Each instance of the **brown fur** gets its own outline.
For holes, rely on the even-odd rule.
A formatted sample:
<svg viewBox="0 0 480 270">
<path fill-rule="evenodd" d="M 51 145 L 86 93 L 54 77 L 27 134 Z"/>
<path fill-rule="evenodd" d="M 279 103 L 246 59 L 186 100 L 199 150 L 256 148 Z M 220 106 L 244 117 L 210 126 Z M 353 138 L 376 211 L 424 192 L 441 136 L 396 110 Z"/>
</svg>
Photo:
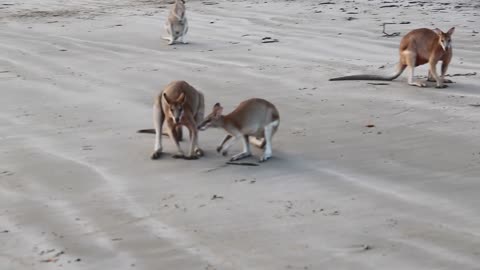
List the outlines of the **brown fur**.
<svg viewBox="0 0 480 270">
<path fill-rule="evenodd" d="M 177 158 L 196 159 L 204 153 L 198 146 L 198 137 L 197 124 L 203 120 L 204 112 L 204 98 L 202 93 L 197 90 L 185 81 L 174 81 L 167 85 L 160 95 L 156 97 L 154 104 L 155 147 L 152 155 L 152 159 L 158 159 L 162 152 L 162 147 L 161 138 L 163 125 L 166 124 L 167 129 L 167 133 L 177 147 L 178 151 L 173 157 Z M 185 156 L 179 145 L 182 135 L 182 126 L 184 126 L 189 130 L 190 136 L 190 145 L 188 155 Z"/>
<path fill-rule="evenodd" d="M 188 21 L 186 17 L 186 12 L 185 1 L 181 0 L 176 0 L 171 9 L 165 23 L 165 29 L 168 35 L 165 39 L 169 40 L 169 45 L 173 44 L 179 39 L 182 43 L 186 44 L 187 43 L 184 38 L 188 31 Z"/>
<path fill-rule="evenodd" d="M 278 111 L 273 104 L 263 99 L 255 98 L 241 102 L 231 113 L 222 116 L 223 108 L 219 103 L 215 104 L 212 111 L 199 126 L 200 131 L 211 127 L 222 127 L 228 134 L 217 148 L 217 151 L 225 155 L 232 143 L 231 139 L 233 138 L 242 140 L 244 147 L 244 151 L 232 157 L 232 161 L 241 159 L 250 156 L 249 139 L 258 147 L 265 147 L 265 154 L 259 161 L 267 161 L 271 156 L 271 141 L 278 128 L 280 120 Z M 228 142 L 228 146 L 223 146 Z"/>
<path fill-rule="evenodd" d="M 447 86 L 443 84 L 452 82 L 444 78 L 452 57 L 451 37 L 455 29 L 453 26 L 446 34 L 438 29 L 431 30 L 426 28 L 417 29 L 413 30 L 403 37 L 400 44 L 399 51 L 400 58 L 396 73 L 391 76 L 363 75 L 357 75 L 334 78 L 330 79 L 331 81 L 344 80 L 381 80 L 390 81 L 397 78 L 408 66 L 410 72 L 408 84 L 423 87 L 427 85 L 417 81 L 413 81 L 415 67 L 428 63 L 429 67 L 428 81 L 436 81 L 438 88 L 443 88 Z M 439 61 L 442 61 L 441 76 L 437 75 L 436 66 Z"/>
</svg>

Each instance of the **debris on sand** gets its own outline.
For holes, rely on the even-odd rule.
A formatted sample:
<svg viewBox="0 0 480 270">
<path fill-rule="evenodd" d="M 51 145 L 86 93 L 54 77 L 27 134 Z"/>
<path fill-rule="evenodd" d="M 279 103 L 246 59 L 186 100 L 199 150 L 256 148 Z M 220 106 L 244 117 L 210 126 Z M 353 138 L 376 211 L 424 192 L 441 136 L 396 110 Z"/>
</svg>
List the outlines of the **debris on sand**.
<svg viewBox="0 0 480 270">
<path fill-rule="evenodd" d="M 59 259 L 50 258 L 48 259 L 40 260 L 40 262 L 47 263 L 53 262 L 57 262 L 58 260 Z"/>
<path fill-rule="evenodd" d="M 385 6 L 380 6 L 380 8 L 390 8 L 399 7 L 399 5 L 383 5 Z"/>
<path fill-rule="evenodd" d="M 264 37 L 261 42 L 264 43 L 270 43 L 279 42 L 279 41 L 278 39 L 274 39 L 270 37 Z"/>
<path fill-rule="evenodd" d="M 390 34 L 386 32 L 386 25 L 389 24 L 396 24 L 394 23 L 383 23 L 383 28 L 382 33 L 384 34 L 383 37 L 395 37 L 400 35 L 400 32 L 394 32 Z"/>
<path fill-rule="evenodd" d="M 211 199 L 211 200 L 222 199 L 225 197 L 214 194 Z"/>
<path fill-rule="evenodd" d="M 448 74 L 444 76 L 449 77 L 465 76 L 473 76 L 477 75 L 477 72 L 473 72 L 469 73 L 462 73 Z"/>
</svg>

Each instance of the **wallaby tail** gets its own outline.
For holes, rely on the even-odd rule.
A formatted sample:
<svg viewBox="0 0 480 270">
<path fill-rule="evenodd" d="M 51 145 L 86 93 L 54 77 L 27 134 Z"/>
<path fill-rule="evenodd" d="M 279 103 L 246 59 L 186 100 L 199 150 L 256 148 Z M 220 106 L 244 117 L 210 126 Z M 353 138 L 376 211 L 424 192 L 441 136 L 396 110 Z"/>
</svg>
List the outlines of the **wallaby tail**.
<svg viewBox="0 0 480 270">
<path fill-rule="evenodd" d="M 156 133 L 155 129 L 141 129 L 136 132 L 138 133 L 143 133 L 154 134 Z"/>
<path fill-rule="evenodd" d="M 177 141 L 182 141 L 183 139 L 183 131 L 182 126 L 177 126 L 176 125 L 174 134 L 175 136 Z"/>
<path fill-rule="evenodd" d="M 178 141 L 182 141 L 183 139 L 183 134 L 181 126 L 177 126 L 175 129 L 174 134 L 176 138 Z M 156 133 L 155 129 L 141 129 L 136 132 L 138 133 L 143 133 L 152 134 L 156 134 Z M 163 136 L 168 136 L 168 134 L 166 133 L 162 133 Z"/>
<path fill-rule="evenodd" d="M 354 75 L 341 77 L 333 78 L 329 79 L 329 81 L 351 80 L 366 80 L 387 81 L 391 81 L 399 77 L 405 69 L 407 65 L 403 65 L 398 67 L 396 73 L 390 76 L 372 75 L 368 75 L 364 74 L 360 75 Z"/>
</svg>

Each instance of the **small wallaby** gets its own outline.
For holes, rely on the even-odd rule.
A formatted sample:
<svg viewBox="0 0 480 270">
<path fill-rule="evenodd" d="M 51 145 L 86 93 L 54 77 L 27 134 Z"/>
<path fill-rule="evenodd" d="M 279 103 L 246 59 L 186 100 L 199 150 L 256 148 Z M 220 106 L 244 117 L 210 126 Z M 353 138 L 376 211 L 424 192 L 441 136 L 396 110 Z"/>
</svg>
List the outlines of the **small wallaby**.
<svg viewBox="0 0 480 270">
<path fill-rule="evenodd" d="M 158 159 L 162 153 L 162 131 L 163 125 L 166 121 L 167 127 L 167 133 L 178 149 L 177 153 L 173 156 L 174 158 L 195 159 L 203 155 L 203 151 L 198 147 L 198 136 L 197 125 L 203 120 L 204 114 L 204 95 L 185 81 L 173 81 L 167 85 L 160 95 L 155 98 L 153 109 L 153 115 L 155 131 L 147 129 L 139 130 L 140 133 L 155 133 L 155 138 L 154 151 L 151 157 L 153 159 Z M 182 139 L 182 126 L 186 126 L 190 134 L 190 145 L 188 155 L 185 156 L 178 142 Z"/>
<path fill-rule="evenodd" d="M 178 38 L 184 44 L 188 43 L 184 39 L 188 31 L 188 22 L 186 16 L 186 9 L 184 0 L 176 0 L 172 7 L 169 13 L 167 20 L 165 24 L 165 29 L 169 37 L 163 37 L 169 41 L 168 45 L 173 45 Z"/>
<path fill-rule="evenodd" d="M 241 102 L 234 111 L 226 115 L 222 115 L 223 109 L 219 102 L 213 106 L 213 110 L 198 127 L 201 131 L 210 127 L 223 128 L 228 134 L 217 148 L 217 152 L 227 155 L 228 148 L 237 140 L 241 140 L 243 144 L 243 152 L 233 156 L 230 160 L 235 161 L 251 156 L 249 141 L 249 137 L 252 135 L 251 142 L 258 147 L 265 148 L 263 156 L 260 158 L 260 162 L 266 161 L 272 157 L 272 139 L 279 126 L 280 122 L 279 112 L 273 104 L 263 99 L 253 98 Z"/>
<path fill-rule="evenodd" d="M 329 81 L 348 80 L 370 80 L 391 81 L 400 76 L 407 66 L 410 71 L 408 79 L 409 85 L 423 87 L 427 84 L 418 81 L 414 81 L 414 68 L 427 63 L 429 64 L 428 81 L 436 81 L 436 88 L 443 88 L 448 87 L 443 83 L 452 83 L 452 81 L 444 78 L 452 57 L 452 37 L 455 29 L 453 26 L 446 34 L 437 28 L 433 30 L 425 28 L 417 29 L 413 30 L 404 36 L 401 41 L 399 50 L 400 54 L 400 60 L 398 64 L 396 73 L 390 76 L 366 75 L 356 75 L 334 78 Z M 441 72 L 440 77 L 436 70 L 436 66 L 439 61 L 442 61 Z"/>
</svg>

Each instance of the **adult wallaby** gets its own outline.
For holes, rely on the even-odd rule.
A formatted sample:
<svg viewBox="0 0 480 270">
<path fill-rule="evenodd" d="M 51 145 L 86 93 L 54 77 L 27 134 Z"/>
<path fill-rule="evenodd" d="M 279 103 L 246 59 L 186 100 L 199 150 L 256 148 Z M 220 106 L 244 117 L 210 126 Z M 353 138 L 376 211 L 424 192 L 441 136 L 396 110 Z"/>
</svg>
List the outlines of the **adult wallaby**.
<svg viewBox="0 0 480 270">
<path fill-rule="evenodd" d="M 151 157 L 153 159 L 158 159 L 162 153 L 162 132 L 163 124 L 166 122 L 168 136 L 172 139 L 178 150 L 173 158 L 196 159 L 204 154 L 198 145 L 198 136 L 197 125 L 203 120 L 204 114 L 204 95 L 185 81 L 174 81 L 167 85 L 160 95 L 155 98 L 153 109 L 154 131 L 149 129 L 139 130 L 140 133 L 155 133 L 155 138 L 154 151 Z M 190 134 L 190 145 L 188 155 L 185 156 L 178 142 L 182 140 L 182 126 L 186 126 Z"/>
<path fill-rule="evenodd" d="M 273 104 L 263 99 L 253 98 L 241 102 L 234 111 L 226 115 L 222 115 L 223 109 L 220 103 L 216 103 L 213 107 L 212 113 L 206 117 L 204 121 L 198 127 L 201 131 L 211 127 L 223 128 L 228 134 L 217 148 L 217 152 L 226 155 L 229 147 L 237 140 L 241 140 L 243 144 L 243 152 L 233 156 L 230 161 L 239 160 L 251 156 L 249 141 L 249 137 L 252 136 L 252 141 L 257 147 L 265 148 L 263 156 L 260 158 L 260 162 L 266 161 L 272 157 L 272 139 L 278 128 L 280 121 L 279 112 Z"/>
<path fill-rule="evenodd" d="M 436 81 L 436 88 L 443 88 L 448 87 L 443 83 L 452 83 L 452 81 L 444 78 L 452 57 L 452 48 L 451 37 L 455 29 L 453 26 L 446 34 L 437 28 L 433 30 L 425 28 L 417 29 L 413 30 L 403 37 L 401 41 L 399 50 L 400 54 L 400 60 L 398 64 L 396 73 L 390 76 L 366 75 L 356 75 L 334 78 L 329 81 L 348 80 L 372 80 L 391 81 L 397 78 L 404 71 L 406 67 L 409 67 L 410 73 L 408 79 L 408 84 L 425 88 L 426 84 L 418 81 L 414 81 L 414 67 L 428 63 L 429 65 L 428 81 Z M 436 70 L 436 66 L 439 61 L 442 61 L 441 72 L 440 77 Z"/>
<path fill-rule="evenodd" d="M 169 13 L 167 20 L 165 24 L 165 29 L 169 37 L 165 37 L 163 38 L 169 40 L 169 45 L 172 45 L 178 39 L 185 44 L 187 43 L 184 38 L 188 31 L 188 22 L 186 16 L 186 9 L 184 0 L 176 0 L 172 7 Z"/>
</svg>

